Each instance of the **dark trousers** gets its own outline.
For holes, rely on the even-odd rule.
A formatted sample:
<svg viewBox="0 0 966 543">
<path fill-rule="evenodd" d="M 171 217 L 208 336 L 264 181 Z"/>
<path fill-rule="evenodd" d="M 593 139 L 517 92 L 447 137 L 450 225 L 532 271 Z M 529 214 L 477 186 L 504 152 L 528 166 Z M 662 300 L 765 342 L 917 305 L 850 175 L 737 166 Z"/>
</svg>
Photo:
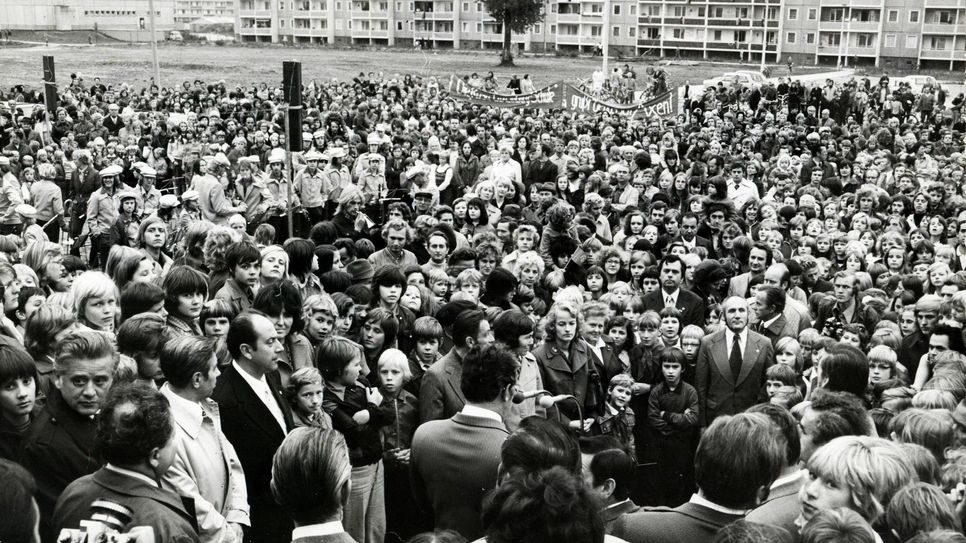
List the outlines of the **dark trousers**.
<svg viewBox="0 0 966 543">
<path fill-rule="evenodd" d="M 23 228 L 22 224 L 18 223 L 16 224 L 0 224 L 0 235 L 11 235 L 9 234 L 20 235 Z"/>
<path fill-rule="evenodd" d="M 108 255 L 112 246 L 111 237 L 107 232 L 99 235 L 90 237 L 91 245 L 89 261 L 89 266 L 91 269 L 102 268 L 106 263 Z"/>
</svg>

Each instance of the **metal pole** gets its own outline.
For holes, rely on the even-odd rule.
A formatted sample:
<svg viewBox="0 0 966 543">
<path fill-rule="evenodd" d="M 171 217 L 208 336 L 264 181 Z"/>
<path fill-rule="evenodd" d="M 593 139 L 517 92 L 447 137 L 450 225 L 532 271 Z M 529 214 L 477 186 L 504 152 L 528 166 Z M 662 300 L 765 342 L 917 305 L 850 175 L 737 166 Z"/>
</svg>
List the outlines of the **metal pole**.
<svg viewBox="0 0 966 543">
<path fill-rule="evenodd" d="M 290 132 L 289 128 L 290 120 L 290 115 L 286 112 L 285 119 L 286 149 L 286 167 L 287 171 L 285 175 L 288 181 L 286 188 L 286 211 L 287 219 L 288 237 L 294 237 L 292 195 L 294 180 L 294 174 L 292 161 L 291 138 L 289 136 Z M 293 109 L 290 103 L 286 105 L 289 112 Z"/>
<path fill-rule="evenodd" d="M 604 12 L 603 14 L 601 43 L 602 53 L 602 71 L 605 78 L 609 79 L 608 63 L 609 49 L 610 24 L 611 2 L 610 0 L 604 0 L 603 8 Z"/>
<path fill-rule="evenodd" d="M 154 0 L 149 0 L 149 20 L 151 35 L 152 52 L 154 68 L 154 82 L 160 89 L 161 85 L 160 72 L 158 56 L 157 45 L 155 22 L 155 17 Z"/>
</svg>

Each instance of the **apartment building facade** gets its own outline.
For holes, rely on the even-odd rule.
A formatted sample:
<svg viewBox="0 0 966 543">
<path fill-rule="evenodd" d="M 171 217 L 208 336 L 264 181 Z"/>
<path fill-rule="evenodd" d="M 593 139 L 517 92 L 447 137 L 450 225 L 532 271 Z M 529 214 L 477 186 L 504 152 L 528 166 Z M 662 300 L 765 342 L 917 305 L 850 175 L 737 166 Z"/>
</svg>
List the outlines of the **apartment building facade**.
<svg viewBox="0 0 966 543">
<path fill-rule="evenodd" d="M 514 47 L 531 52 L 593 53 L 607 32 L 611 56 L 670 58 L 713 58 L 771 63 L 792 61 L 797 64 L 863 65 L 946 68 L 959 71 L 966 67 L 966 0 L 719 0 L 546 0 L 544 21 L 525 34 L 513 34 Z M 240 41 L 316 44 L 341 43 L 408 47 L 420 44 L 433 48 L 498 49 L 502 47 L 502 25 L 488 14 L 483 3 L 475 0 L 237 0 L 236 27 Z M 605 29 L 605 9 L 609 19 Z"/>
<path fill-rule="evenodd" d="M 214 19 L 223 19 L 227 18 L 234 19 L 237 0 L 174 0 L 174 10 L 173 17 L 176 24 L 185 28 L 191 23 L 201 18 Z"/>
</svg>

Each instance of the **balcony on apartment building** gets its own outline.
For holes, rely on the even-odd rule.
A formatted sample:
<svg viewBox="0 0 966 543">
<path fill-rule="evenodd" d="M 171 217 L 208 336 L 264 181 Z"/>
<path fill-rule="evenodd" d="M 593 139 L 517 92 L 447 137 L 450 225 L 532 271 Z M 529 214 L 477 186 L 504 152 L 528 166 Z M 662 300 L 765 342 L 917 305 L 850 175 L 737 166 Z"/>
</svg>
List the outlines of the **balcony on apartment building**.
<svg viewBox="0 0 966 543">
<path fill-rule="evenodd" d="M 455 18 L 454 3 L 459 0 L 447 1 L 423 1 L 418 1 L 414 3 L 414 16 L 415 20 L 438 20 L 451 21 Z"/>
<path fill-rule="evenodd" d="M 350 4 L 350 15 L 352 19 L 388 19 L 388 0 L 353 0 Z"/>
<path fill-rule="evenodd" d="M 273 14 L 270 1 L 264 0 L 248 1 L 244 0 L 239 3 L 239 15 L 241 16 L 265 18 L 271 18 Z"/>
<path fill-rule="evenodd" d="M 922 34 L 951 35 L 966 36 L 966 11 L 955 10 L 951 9 L 941 9 L 927 8 L 923 19 L 922 30 Z"/>
<path fill-rule="evenodd" d="M 294 6 L 295 17 L 300 16 L 304 14 L 309 15 L 315 13 L 322 14 L 328 10 L 328 0 L 296 0 Z"/>
<path fill-rule="evenodd" d="M 294 18 L 291 31 L 292 35 L 298 37 L 327 37 L 327 21 L 318 19 Z"/>
</svg>

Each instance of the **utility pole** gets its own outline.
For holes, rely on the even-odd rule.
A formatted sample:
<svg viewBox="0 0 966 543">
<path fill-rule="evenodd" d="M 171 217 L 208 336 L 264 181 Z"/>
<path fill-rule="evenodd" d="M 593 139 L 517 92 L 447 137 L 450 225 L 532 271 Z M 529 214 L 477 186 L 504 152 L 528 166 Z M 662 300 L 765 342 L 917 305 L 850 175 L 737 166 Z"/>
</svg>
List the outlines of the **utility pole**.
<svg viewBox="0 0 966 543">
<path fill-rule="evenodd" d="M 610 28 L 611 0 L 604 0 L 603 9 L 602 34 L 601 38 L 602 60 L 602 70 L 604 77 L 609 79 L 608 65 Z"/>
<path fill-rule="evenodd" d="M 154 81 L 158 88 L 161 88 L 160 72 L 157 47 L 157 42 L 155 22 L 155 15 L 154 0 L 149 0 L 149 21 L 151 36 L 152 53 L 154 69 Z"/>
</svg>

